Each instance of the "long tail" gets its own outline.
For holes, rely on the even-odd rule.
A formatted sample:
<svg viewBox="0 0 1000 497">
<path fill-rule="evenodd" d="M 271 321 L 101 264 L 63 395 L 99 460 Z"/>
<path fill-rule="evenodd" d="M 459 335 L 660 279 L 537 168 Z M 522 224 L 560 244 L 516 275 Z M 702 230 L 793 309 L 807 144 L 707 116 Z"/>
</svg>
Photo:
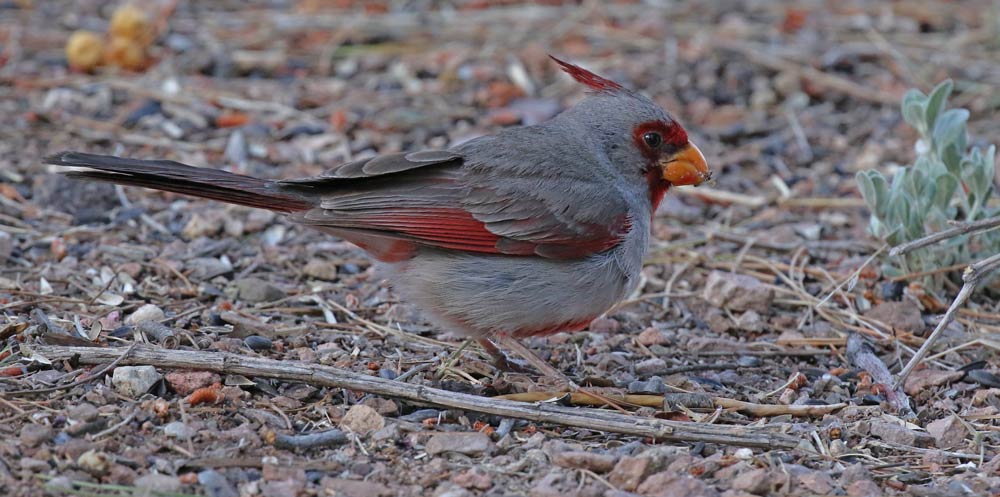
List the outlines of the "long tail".
<svg viewBox="0 0 1000 497">
<path fill-rule="evenodd" d="M 315 205 L 303 197 L 279 191 L 274 182 L 215 169 L 194 167 L 170 160 L 142 160 L 75 152 L 63 152 L 44 159 L 46 163 L 58 166 L 90 168 L 87 170 L 77 170 L 64 173 L 68 177 L 142 187 L 178 193 L 230 203 L 282 212 L 296 212 L 310 209 Z"/>
</svg>

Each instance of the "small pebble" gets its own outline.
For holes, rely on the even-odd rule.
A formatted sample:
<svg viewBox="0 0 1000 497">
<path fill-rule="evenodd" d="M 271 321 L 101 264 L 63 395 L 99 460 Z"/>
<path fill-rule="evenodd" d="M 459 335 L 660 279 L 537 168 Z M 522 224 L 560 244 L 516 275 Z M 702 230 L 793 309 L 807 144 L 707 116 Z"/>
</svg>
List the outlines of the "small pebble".
<svg viewBox="0 0 1000 497">
<path fill-rule="evenodd" d="M 131 397 L 137 397 L 149 391 L 156 382 L 163 378 L 153 366 L 122 366 L 115 369 L 112 378 L 112 384 L 116 391 L 123 395 Z"/>
<path fill-rule="evenodd" d="M 36 447 L 52 439 L 53 435 L 53 431 L 51 427 L 45 425 L 33 423 L 27 423 L 21 429 L 19 438 L 22 444 L 27 447 Z"/>
<path fill-rule="evenodd" d="M 79 456 L 76 463 L 83 469 L 93 475 L 98 476 L 107 473 L 111 461 L 108 454 L 92 449 Z"/>
<path fill-rule="evenodd" d="M 160 321 L 166 318 L 163 310 L 154 304 L 144 304 L 137 309 L 125 319 L 125 323 L 134 325 L 141 322 L 150 321 Z"/>
<path fill-rule="evenodd" d="M 68 419 L 81 422 L 89 422 L 95 420 L 99 415 L 98 409 L 92 404 L 88 402 L 83 402 L 69 408 L 67 412 Z"/>
<path fill-rule="evenodd" d="M 196 434 L 195 430 L 188 425 L 179 421 L 174 421 L 164 426 L 164 432 L 167 436 L 181 440 L 187 440 L 191 438 Z"/>
<path fill-rule="evenodd" d="M 210 497 L 238 497 L 239 493 L 227 479 L 222 474 L 217 471 L 209 469 L 198 473 L 198 481 Z"/>
<path fill-rule="evenodd" d="M 265 337 L 258 335 L 249 335 L 244 340 L 245 345 L 252 350 L 257 351 L 263 351 L 272 349 L 273 344 L 271 340 Z"/>
<path fill-rule="evenodd" d="M 161 493 L 171 493 L 178 492 L 181 487 L 181 482 L 177 477 L 158 473 L 148 473 L 137 478 L 134 483 L 135 487 L 148 491 L 152 493 L 156 492 Z"/>
<path fill-rule="evenodd" d="M 651 376 L 647 381 L 639 380 L 632 381 L 628 386 L 628 392 L 634 394 L 662 394 L 666 392 L 666 386 L 660 376 Z"/>
<path fill-rule="evenodd" d="M 351 407 L 342 419 L 340 423 L 341 427 L 363 436 L 380 429 L 385 426 L 385 421 L 384 417 L 371 407 L 362 404 L 358 404 Z"/>
<path fill-rule="evenodd" d="M 338 274 L 336 264 L 330 261 L 319 259 L 312 259 L 302 269 L 303 274 L 316 279 L 328 281 L 332 281 L 336 280 Z"/>
<path fill-rule="evenodd" d="M 235 288 L 239 299 L 249 303 L 271 302 L 285 297 L 286 293 L 274 285 L 258 278 L 244 278 L 232 282 Z"/>
<path fill-rule="evenodd" d="M 477 432 L 451 432 L 447 433 L 438 433 L 431 437 L 425 445 L 425 451 L 431 455 L 435 455 L 448 452 L 452 452 L 472 456 L 484 455 L 492 451 L 494 445 L 491 439 L 485 433 Z"/>
</svg>

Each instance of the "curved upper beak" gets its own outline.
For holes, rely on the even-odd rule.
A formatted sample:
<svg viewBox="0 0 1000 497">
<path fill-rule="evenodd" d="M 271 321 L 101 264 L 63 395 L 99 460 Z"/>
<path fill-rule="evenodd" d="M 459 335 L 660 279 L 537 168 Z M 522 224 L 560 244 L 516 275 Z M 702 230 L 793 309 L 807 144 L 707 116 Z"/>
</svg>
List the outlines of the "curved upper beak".
<svg viewBox="0 0 1000 497">
<path fill-rule="evenodd" d="M 690 185 L 697 186 L 711 179 L 712 173 L 708 168 L 705 158 L 699 149 L 693 143 L 689 143 L 672 156 L 663 159 L 660 163 L 663 179 L 676 186 L 683 186 Z"/>
</svg>

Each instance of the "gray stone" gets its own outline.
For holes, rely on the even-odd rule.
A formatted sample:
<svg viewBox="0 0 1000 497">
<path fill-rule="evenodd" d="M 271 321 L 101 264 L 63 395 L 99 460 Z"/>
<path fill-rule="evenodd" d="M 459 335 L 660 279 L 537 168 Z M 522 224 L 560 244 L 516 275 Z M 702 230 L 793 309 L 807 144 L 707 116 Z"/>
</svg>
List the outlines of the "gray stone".
<svg viewBox="0 0 1000 497">
<path fill-rule="evenodd" d="M 161 308 L 153 304 L 143 304 L 124 320 L 126 324 L 135 324 L 147 321 L 162 321 L 165 317 L 165 313 Z"/>
<path fill-rule="evenodd" d="M 220 473 L 214 470 L 205 470 L 198 473 L 198 481 L 210 497 L 239 497 L 239 493 L 227 479 Z"/>
<path fill-rule="evenodd" d="M 284 291 L 272 284 L 258 278 L 244 278 L 232 282 L 236 289 L 238 298 L 243 301 L 251 303 L 271 302 L 285 297 L 286 295 Z"/>
<path fill-rule="evenodd" d="M 84 402 L 73 406 L 67 411 L 68 418 L 80 422 L 88 422 L 96 420 L 99 415 L 98 409 L 92 404 L 88 402 Z"/>
<path fill-rule="evenodd" d="M 180 421 L 174 421 L 164 426 L 164 434 L 170 437 L 180 440 L 187 440 L 193 438 L 197 432 L 192 427 Z"/>
<path fill-rule="evenodd" d="M 31 423 L 27 423 L 21 429 L 19 438 L 22 444 L 27 447 L 36 447 L 52 439 L 54 433 L 51 427 L 46 425 Z"/>
<path fill-rule="evenodd" d="M 659 374 L 666 370 L 666 363 L 663 359 L 657 358 L 651 358 L 638 362 L 640 363 L 635 364 L 635 373 L 641 377 L 646 377 Z"/>
<path fill-rule="evenodd" d="M 929 446 L 934 442 L 933 438 L 926 434 L 912 430 L 894 423 L 879 421 L 871 421 L 870 430 L 871 435 L 891 443 L 913 447 L 925 447 Z"/>
<path fill-rule="evenodd" d="M 666 392 L 666 386 L 660 376 L 651 376 L 647 381 L 636 380 L 629 383 L 628 388 L 628 392 L 632 394 L 662 394 Z"/>
<path fill-rule="evenodd" d="M 435 455 L 450 452 L 463 454 L 473 456 L 483 455 L 491 452 L 494 444 L 487 434 L 479 432 L 449 432 L 447 433 L 438 433 L 432 436 L 425 445 L 425 451 L 431 455 Z"/>
<path fill-rule="evenodd" d="M 148 473 L 137 478 L 133 484 L 136 488 L 157 492 L 170 493 L 179 491 L 181 487 L 181 483 L 177 477 L 158 473 Z"/>
<path fill-rule="evenodd" d="M 120 366 L 115 369 L 112 378 L 112 384 L 116 391 L 125 396 L 132 397 L 137 397 L 149 391 L 152 386 L 163 377 L 161 376 L 153 366 Z"/>
<path fill-rule="evenodd" d="M 208 257 L 196 258 L 187 261 L 187 265 L 190 271 L 188 277 L 195 281 L 202 281 L 209 280 L 217 276 L 229 273 L 233 271 L 233 267 L 227 259 L 223 259 Z"/>
</svg>

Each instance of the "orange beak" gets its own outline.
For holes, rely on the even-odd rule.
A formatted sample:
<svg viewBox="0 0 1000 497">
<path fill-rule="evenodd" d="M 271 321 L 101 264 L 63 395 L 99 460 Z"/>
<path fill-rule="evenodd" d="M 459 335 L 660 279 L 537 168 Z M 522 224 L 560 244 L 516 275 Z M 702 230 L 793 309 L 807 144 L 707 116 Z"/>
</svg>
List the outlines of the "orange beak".
<svg viewBox="0 0 1000 497">
<path fill-rule="evenodd" d="M 697 186 L 711 179 L 712 173 L 708 168 L 705 158 L 699 149 L 693 143 L 689 143 L 674 155 L 666 158 L 660 162 L 663 178 L 675 186 L 685 186 L 690 185 Z"/>
</svg>

